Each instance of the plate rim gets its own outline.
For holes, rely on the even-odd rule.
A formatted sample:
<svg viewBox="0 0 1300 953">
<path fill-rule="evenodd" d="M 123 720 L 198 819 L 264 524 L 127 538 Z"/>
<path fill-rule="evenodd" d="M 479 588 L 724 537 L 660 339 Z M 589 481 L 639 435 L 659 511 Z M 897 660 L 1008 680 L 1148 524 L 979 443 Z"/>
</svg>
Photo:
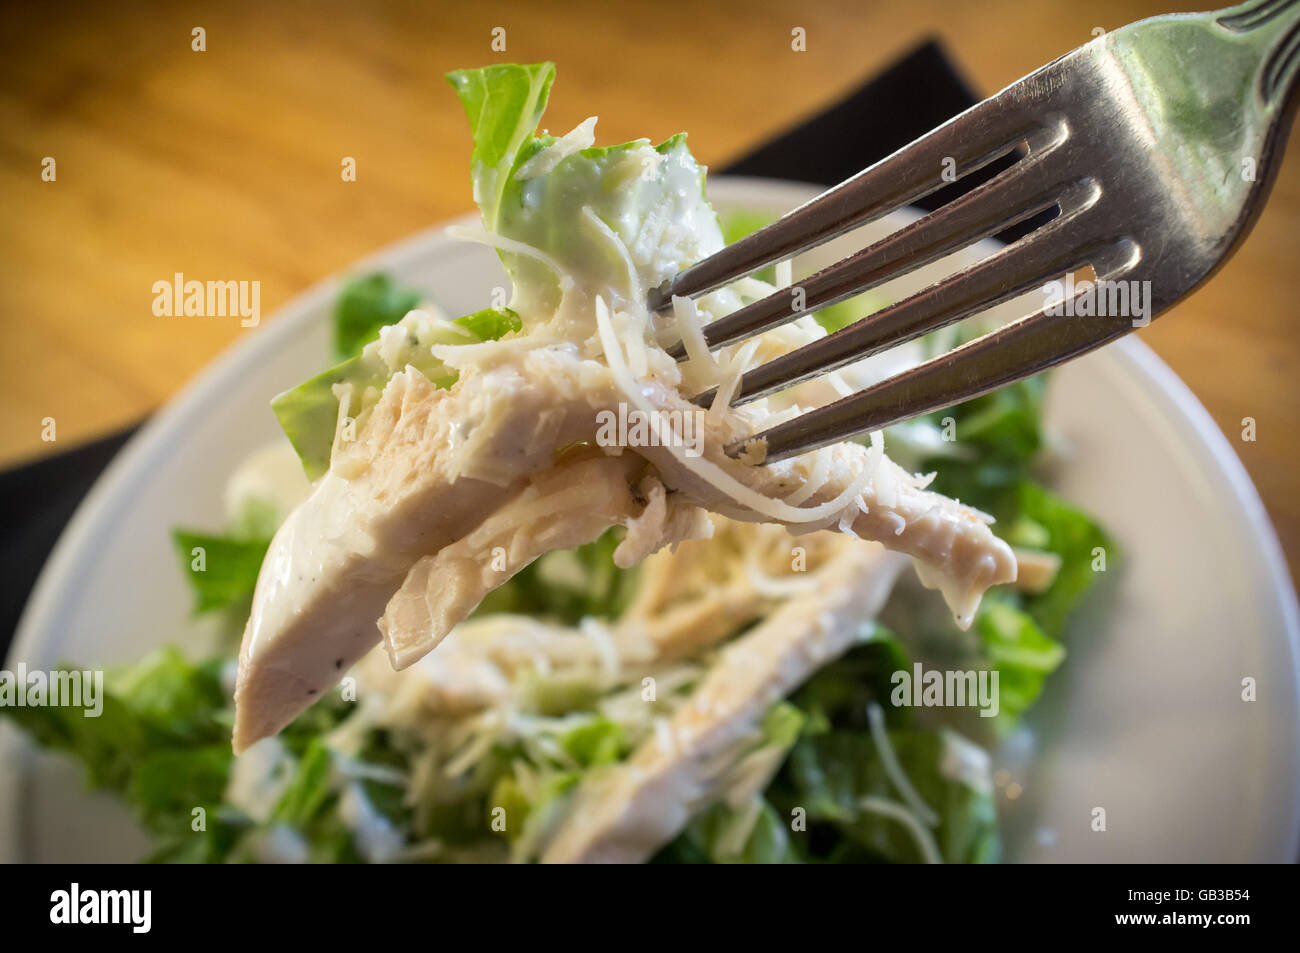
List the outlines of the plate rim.
<svg viewBox="0 0 1300 953">
<path fill-rule="evenodd" d="M 88 551 L 96 536 L 112 529 L 113 500 L 185 424 L 186 420 L 203 411 L 215 393 L 236 380 L 241 369 L 271 357 L 322 304 L 328 305 L 347 278 L 412 255 L 427 254 L 430 246 L 457 244 L 445 232 L 449 225 L 477 222 L 478 214 L 471 212 L 426 227 L 388 244 L 312 284 L 277 308 L 264 329 L 231 343 L 160 407 L 128 441 L 96 480 L 65 527 L 40 572 L 20 616 L 4 667 L 12 671 L 16 660 L 32 656 L 49 617 L 60 610 L 59 595 L 67 590 L 79 557 Z M 1223 504 L 1240 508 L 1266 574 L 1290 648 L 1292 690 L 1300 700 L 1300 605 L 1280 541 L 1255 485 L 1231 443 L 1193 391 L 1153 349 L 1135 335 L 1126 335 L 1106 347 L 1110 354 L 1124 364 L 1165 404 L 1161 416 L 1177 421 L 1185 433 L 1203 443 L 1216 465 L 1213 471 L 1230 492 Z M 788 199 L 792 208 L 823 190 L 810 184 L 772 178 L 718 175 L 707 180 L 708 197 L 724 204 L 743 204 L 746 194 L 763 193 L 765 201 Z M 0 773 L 0 863 L 16 859 L 21 837 L 15 836 L 24 769 Z M 0 723 L 0 764 L 22 755 L 20 735 L 9 722 Z M 1300 855 L 1300 803 L 1293 799 L 1289 828 L 1290 856 Z"/>
</svg>

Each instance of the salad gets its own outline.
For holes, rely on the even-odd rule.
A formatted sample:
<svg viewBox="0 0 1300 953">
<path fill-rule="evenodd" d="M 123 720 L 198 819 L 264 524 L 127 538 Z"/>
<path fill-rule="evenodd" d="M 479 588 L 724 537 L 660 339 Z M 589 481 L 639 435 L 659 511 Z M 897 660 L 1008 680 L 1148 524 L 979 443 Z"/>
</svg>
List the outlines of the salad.
<svg viewBox="0 0 1300 953">
<path fill-rule="evenodd" d="M 334 311 L 336 364 L 272 402 L 286 438 L 238 465 L 226 490 L 227 525 L 218 531 L 177 529 L 173 539 L 198 612 L 226 616 L 233 636 L 221 655 L 196 661 L 174 647 L 106 675 L 102 716 L 88 720 L 78 708 L 3 708 L 38 743 L 81 760 L 91 785 L 120 794 L 158 845 L 148 859 L 163 862 L 992 862 L 1001 852 L 990 748 L 1016 731 L 1064 656 L 1067 621 L 1094 583 L 1096 551 L 1115 552 L 1103 529 L 1034 478 L 1047 446 L 1039 378 L 867 437 L 770 464 L 754 434 L 876 380 L 881 365 L 868 360 L 760 400 L 732 404 L 745 369 L 837 330 L 882 303 L 859 297 L 710 353 L 700 331 L 708 322 L 792 284 L 789 262 L 655 315 L 645 298 L 675 273 L 766 222 L 748 214 L 718 220 L 684 136 L 596 147 L 594 117 L 560 138 L 538 130 L 556 71 L 547 63 L 457 71 L 449 76 L 473 128 L 472 182 L 484 229 L 460 235 L 496 248 L 512 284 L 512 297 L 457 319 L 382 273 L 346 285 Z M 900 349 L 916 360 L 953 342 L 942 332 Z M 678 364 L 666 350 L 680 340 L 688 358 Z M 713 389 L 707 408 L 688 398 Z"/>
</svg>

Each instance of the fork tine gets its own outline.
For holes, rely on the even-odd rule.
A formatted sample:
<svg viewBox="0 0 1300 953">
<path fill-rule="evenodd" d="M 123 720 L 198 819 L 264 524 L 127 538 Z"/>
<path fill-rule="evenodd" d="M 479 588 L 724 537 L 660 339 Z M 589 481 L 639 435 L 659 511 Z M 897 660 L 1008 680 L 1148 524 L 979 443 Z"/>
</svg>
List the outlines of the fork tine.
<svg viewBox="0 0 1300 953">
<path fill-rule="evenodd" d="M 797 309 L 790 289 L 783 289 L 750 304 L 703 327 L 705 341 L 710 349 L 732 344 L 885 283 L 892 278 L 925 265 L 1053 206 L 1061 186 L 1053 168 L 1045 159 L 1067 134 L 1059 121 L 1031 137 L 1034 143 L 1029 156 L 966 194 L 850 256 L 797 283 L 804 296 Z M 678 361 L 685 356 L 685 345 L 680 342 L 667 350 Z"/>
<path fill-rule="evenodd" d="M 828 405 L 812 410 L 727 448 L 733 456 L 755 441 L 765 441 L 764 463 L 787 458 L 969 400 L 1035 374 L 1094 349 L 1134 329 L 1133 319 L 1127 315 L 1061 317 L 1041 310 L 917 366 Z M 1123 238 L 1096 252 L 1093 265 L 1099 277 L 1111 278 L 1130 269 L 1139 257 L 1135 244 Z M 1076 301 L 1086 292 L 1081 289 L 1075 296 Z M 1151 317 L 1162 305 L 1156 302 Z"/>
<path fill-rule="evenodd" d="M 1098 249 L 1067 239 L 1076 215 L 1090 206 L 1100 194 L 1096 183 L 1086 179 L 1064 188 L 1058 200 L 1063 213 L 1035 232 L 978 263 L 880 311 L 751 370 L 742 377 L 732 404 L 738 405 L 865 358 L 976 314 L 1087 263 Z M 693 399 L 702 405 L 712 402 L 714 389 Z"/>
<path fill-rule="evenodd" d="M 1034 128 L 1034 123 L 1012 108 L 1005 92 L 974 106 L 906 146 L 823 193 L 764 228 L 678 273 L 666 287 L 652 291 L 648 300 L 652 311 L 665 307 L 675 295 L 693 297 L 715 289 L 766 266 L 823 243 L 923 197 L 950 183 L 943 176 L 946 159 L 952 159 L 957 178 L 979 169 L 1013 150 Z"/>
</svg>

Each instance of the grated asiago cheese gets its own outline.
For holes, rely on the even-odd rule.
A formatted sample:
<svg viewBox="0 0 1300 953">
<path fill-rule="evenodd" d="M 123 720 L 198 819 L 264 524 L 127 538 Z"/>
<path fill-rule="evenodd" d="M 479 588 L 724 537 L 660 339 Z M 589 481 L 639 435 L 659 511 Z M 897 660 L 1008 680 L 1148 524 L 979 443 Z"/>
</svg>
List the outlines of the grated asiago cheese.
<svg viewBox="0 0 1300 953">
<path fill-rule="evenodd" d="M 732 283 L 731 287 L 743 298 L 748 298 L 752 300 L 757 300 L 769 296 L 780 289 L 769 283 L 751 276 L 741 278 Z"/>
<path fill-rule="evenodd" d="M 756 593 L 760 595 L 775 598 L 784 598 L 815 590 L 820 583 L 821 572 L 807 572 L 784 578 L 778 578 L 767 575 L 758 565 L 751 551 L 746 554 L 745 567 L 746 577 Z"/>
<path fill-rule="evenodd" d="M 407 329 L 397 324 L 380 327 L 378 353 L 390 373 L 394 373 L 399 369 L 398 364 L 404 349 L 407 338 Z"/>
<path fill-rule="evenodd" d="M 498 709 L 489 709 L 469 721 L 470 737 L 456 755 L 443 765 L 442 772 L 445 777 L 456 778 L 465 774 L 488 753 L 503 735 L 508 713 Z"/>
<path fill-rule="evenodd" d="M 677 333 L 680 337 L 686 351 L 689 361 L 712 377 L 716 377 L 720 369 L 717 361 L 708 347 L 703 332 L 703 324 L 697 304 L 692 298 L 674 295 L 672 301 Z"/>
<path fill-rule="evenodd" d="M 854 392 L 852 387 L 845 381 L 843 375 L 838 371 L 833 371 L 823 376 L 825 380 L 830 384 L 840 398 L 851 396 Z"/>
<path fill-rule="evenodd" d="M 574 287 L 574 279 L 555 258 L 528 244 L 490 233 L 483 229 L 456 225 L 451 225 L 444 231 L 448 236 L 455 239 L 485 245 L 501 251 L 525 256 L 538 261 L 553 271 L 559 281 L 559 286 L 562 292 Z"/>
<path fill-rule="evenodd" d="M 746 371 L 760 343 L 758 339 L 751 339 L 742 346 L 729 362 L 725 376 L 719 386 L 708 411 L 708 419 L 711 424 L 718 424 L 728 410 L 743 375 Z"/>
<path fill-rule="evenodd" d="M 930 827 L 936 826 L 939 822 L 939 817 L 922 799 L 903 770 L 889 740 L 885 725 L 883 711 L 877 703 L 870 703 L 867 708 L 868 721 L 871 735 L 880 755 L 887 777 L 914 814 Z"/>
<path fill-rule="evenodd" d="M 627 311 L 619 311 L 614 316 L 622 326 L 622 339 L 627 342 L 627 353 L 630 370 L 634 377 L 644 380 L 649 370 L 649 359 L 644 334 L 644 327 L 635 314 Z"/>
<path fill-rule="evenodd" d="M 801 486 L 785 497 L 785 501 L 791 505 L 798 505 L 803 503 L 818 491 L 825 483 L 829 474 L 831 451 L 829 447 L 825 447 L 813 452 L 813 467 Z"/>
<path fill-rule="evenodd" d="M 793 283 L 793 260 L 787 259 L 776 263 L 774 268 L 775 276 L 775 284 L 778 290 L 789 288 Z"/>
<path fill-rule="evenodd" d="M 339 402 L 335 430 L 330 453 L 331 469 L 338 455 L 340 446 L 343 442 L 346 428 L 349 422 L 354 420 L 350 415 L 354 388 L 352 381 L 335 382 L 331 387 L 331 391 Z"/>
<path fill-rule="evenodd" d="M 597 117 L 593 116 L 581 122 L 570 131 L 536 153 L 518 167 L 513 176 L 515 180 L 524 181 L 547 174 L 567 157 L 594 145 Z"/>
<path fill-rule="evenodd" d="M 872 477 L 872 469 L 869 465 L 839 496 L 818 506 L 807 508 L 798 508 L 763 495 L 730 475 L 718 465 L 702 457 L 689 457 L 683 448 L 670 443 L 664 447 L 681 464 L 703 480 L 741 505 L 777 522 L 810 523 L 831 518 L 854 503 Z M 629 372 L 611 322 L 609 310 L 602 296 L 595 298 L 597 326 L 601 345 L 615 383 L 633 405 L 644 413 L 654 416 L 655 408 L 643 395 Z"/>
<path fill-rule="evenodd" d="M 942 855 L 932 833 L 923 826 L 914 814 L 903 806 L 880 797 L 868 796 L 859 799 L 858 805 L 860 809 L 896 820 L 905 826 L 917 844 L 926 863 L 933 864 L 943 864 Z"/>
<path fill-rule="evenodd" d="M 590 639 L 597 649 L 602 663 L 603 673 L 611 682 L 620 678 L 621 666 L 618 649 L 610 633 L 601 622 L 591 617 L 587 617 L 580 621 L 579 630 Z"/>
</svg>

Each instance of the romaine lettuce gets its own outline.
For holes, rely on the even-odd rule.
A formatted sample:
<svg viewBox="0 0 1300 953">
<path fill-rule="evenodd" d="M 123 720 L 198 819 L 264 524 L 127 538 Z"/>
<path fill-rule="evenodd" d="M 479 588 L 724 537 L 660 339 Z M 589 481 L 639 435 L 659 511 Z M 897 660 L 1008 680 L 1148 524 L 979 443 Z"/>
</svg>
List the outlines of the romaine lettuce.
<svg viewBox="0 0 1300 953">
<path fill-rule="evenodd" d="M 209 534 L 183 529 L 173 530 L 173 540 L 183 572 L 195 597 L 194 614 L 199 614 L 245 606 L 252 597 L 262 562 L 269 546 L 270 536 L 246 538 L 231 534 Z"/>
<path fill-rule="evenodd" d="M 514 307 L 527 315 L 554 313 L 560 299 L 560 275 L 604 289 L 617 288 L 627 297 L 644 295 L 693 262 L 722 247 L 722 235 L 715 216 L 704 195 L 704 171 L 688 150 L 684 133 L 655 146 L 644 140 L 558 153 L 536 173 L 525 176 L 523 167 L 546 149 L 557 150 L 559 140 L 547 134 L 534 136 L 555 74 L 552 63 L 528 66 L 506 65 L 452 72 L 448 77 L 463 102 L 475 138 L 471 169 L 475 196 L 487 231 L 508 241 L 525 244 L 548 260 L 502 248 L 501 257 L 514 287 Z"/>
<path fill-rule="evenodd" d="M 373 331 L 376 336 L 384 326 L 402 327 L 408 335 L 394 353 L 388 353 L 377 336 L 364 345 L 359 353 L 273 399 L 271 405 L 282 428 L 298 454 L 308 478 L 314 481 L 328 469 L 337 425 L 340 398 L 335 394 L 335 385 L 346 385 L 351 392 L 349 415 L 354 417 L 365 408 L 367 393 L 375 400 L 395 371 L 411 365 L 439 387 L 450 387 L 457 377 L 429 351 L 434 344 L 469 344 L 502 337 L 520 327 L 518 316 L 509 310 L 493 308 L 467 315 L 450 322 L 437 322 L 419 312 L 388 321 L 392 314 L 381 316 L 386 323 Z M 390 297 L 403 297 L 399 292 L 389 291 Z"/>
</svg>

